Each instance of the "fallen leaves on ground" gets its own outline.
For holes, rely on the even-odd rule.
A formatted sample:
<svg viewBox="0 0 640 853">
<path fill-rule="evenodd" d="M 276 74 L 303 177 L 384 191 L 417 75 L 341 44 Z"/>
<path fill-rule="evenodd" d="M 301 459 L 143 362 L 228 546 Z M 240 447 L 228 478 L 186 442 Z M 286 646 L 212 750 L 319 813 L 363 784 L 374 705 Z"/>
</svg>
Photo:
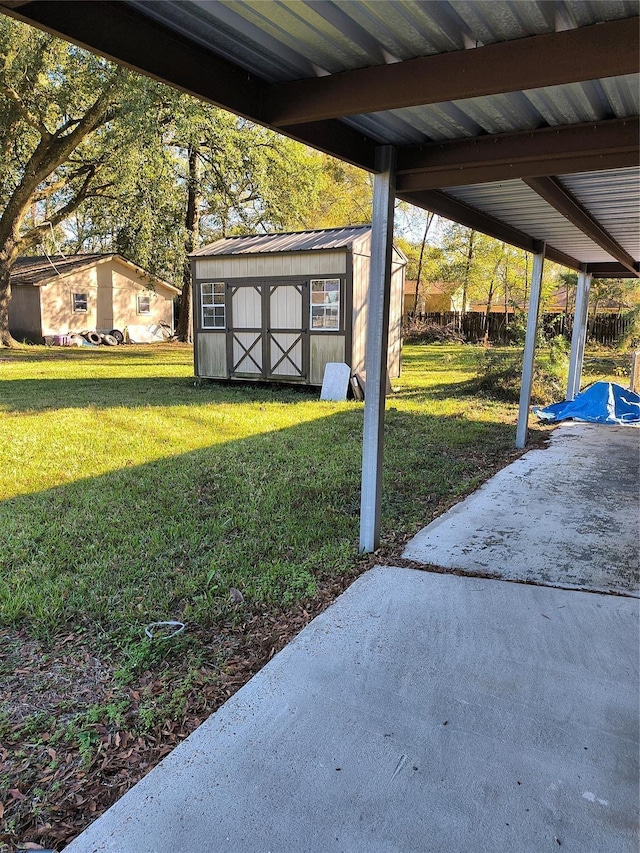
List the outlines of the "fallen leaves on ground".
<svg viewBox="0 0 640 853">
<path fill-rule="evenodd" d="M 0 687 L 5 713 L 0 730 L 0 851 L 51 849 L 60 850 L 136 783 L 254 675 L 313 618 L 328 606 L 371 561 L 363 559 L 351 575 L 324 582 L 312 602 L 303 602 L 289 612 L 265 613 L 247 611 L 244 622 L 226 625 L 213 638 L 210 631 L 195 632 L 198 642 L 204 651 L 210 645 L 223 666 L 206 667 L 191 674 L 185 710 L 178 719 L 166 719 L 144 734 L 128 728 L 143 700 L 150 701 L 179 687 L 183 673 L 173 668 L 168 679 L 147 671 L 125 688 L 117 685 L 112 669 L 91 650 L 88 637 L 83 632 L 65 634 L 49 646 L 31 638 L 22 630 L 0 629 Z M 72 723 L 79 710 L 125 699 L 127 708 L 122 725 L 109 725 L 102 722 L 84 723 L 82 736 L 88 747 L 84 752 L 76 737 L 66 742 L 59 732 Z M 29 738 L 28 719 L 49 714 L 58 736 L 44 730 Z"/>
</svg>

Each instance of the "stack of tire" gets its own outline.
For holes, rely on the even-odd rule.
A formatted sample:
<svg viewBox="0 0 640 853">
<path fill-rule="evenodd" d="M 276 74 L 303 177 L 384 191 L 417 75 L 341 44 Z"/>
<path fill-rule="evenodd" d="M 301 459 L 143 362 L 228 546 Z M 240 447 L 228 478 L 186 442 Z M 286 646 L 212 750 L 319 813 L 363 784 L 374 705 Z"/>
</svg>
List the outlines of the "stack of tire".
<svg viewBox="0 0 640 853">
<path fill-rule="evenodd" d="M 113 329 L 107 334 L 98 333 L 97 331 L 89 331 L 82 333 L 82 337 L 89 343 L 96 346 L 101 345 L 112 346 L 116 346 L 124 342 L 124 335 L 119 329 Z"/>
</svg>

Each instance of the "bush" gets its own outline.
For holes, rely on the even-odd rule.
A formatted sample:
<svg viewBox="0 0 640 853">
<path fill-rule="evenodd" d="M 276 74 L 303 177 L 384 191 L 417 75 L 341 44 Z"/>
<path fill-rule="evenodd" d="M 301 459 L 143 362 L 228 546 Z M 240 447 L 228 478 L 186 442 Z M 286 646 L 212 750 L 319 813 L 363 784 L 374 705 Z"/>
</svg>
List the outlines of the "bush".
<svg viewBox="0 0 640 853">
<path fill-rule="evenodd" d="M 487 396 L 512 402 L 519 401 L 523 356 L 523 351 L 486 349 L 478 351 L 477 382 L 476 389 Z M 538 405 L 544 405 L 565 399 L 566 387 L 568 375 L 568 345 L 564 338 L 558 336 L 550 341 L 545 349 L 537 351 L 532 385 L 531 402 Z"/>
</svg>

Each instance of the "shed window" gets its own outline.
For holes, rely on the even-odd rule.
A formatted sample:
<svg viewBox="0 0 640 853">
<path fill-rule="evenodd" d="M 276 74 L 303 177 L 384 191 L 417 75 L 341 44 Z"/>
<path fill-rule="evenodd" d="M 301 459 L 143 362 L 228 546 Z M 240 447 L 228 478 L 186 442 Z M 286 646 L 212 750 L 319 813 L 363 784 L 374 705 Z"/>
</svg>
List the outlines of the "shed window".
<svg viewBox="0 0 640 853">
<path fill-rule="evenodd" d="M 87 313 L 88 309 L 88 297 L 86 293 L 73 293 L 73 313 Z"/>
<path fill-rule="evenodd" d="M 206 282 L 201 285 L 202 328 L 225 328 L 226 324 L 225 305 L 225 286 L 224 282 Z"/>
<path fill-rule="evenodd" d="M 150 296 L 139 295 L 137 298 L 137 314 L 151 314 L 150 300 Z"/>
<path fill-rule="evenodd" d="M 311 280 L 311 329 L 318 331 L 337 331 L 340 326 L 340 279 L 317 279 Z"/>
</svg>

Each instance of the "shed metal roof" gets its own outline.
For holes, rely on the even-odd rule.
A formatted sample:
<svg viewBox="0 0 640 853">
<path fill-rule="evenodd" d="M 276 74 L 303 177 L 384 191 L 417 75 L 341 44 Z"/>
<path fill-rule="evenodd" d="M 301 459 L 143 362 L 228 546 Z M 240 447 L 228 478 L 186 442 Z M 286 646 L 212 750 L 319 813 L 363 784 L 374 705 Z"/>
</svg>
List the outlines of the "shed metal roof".
<svg viewBox="0 0 640 853">
<path fill-rule="evenodd" d="M 372 171 L 377 147 L 385 143 L 397 147 L 398 197 L 534 252 L 545 240 L 549 259 L 596 274 L 638 275 L 639 193 L 640 32 L 638 0 L 437 0 L 163 0 L 95 0 L 91 3 L 0 0 L 0 9 L 99 52 L 193 94 Z"/>
<path fill-rule="evenodd" d="M 309 230 L 297 232 L 277 233 L 223 238 L 192 253 L 190 257 L 229 255 L 246 255 L 251 254 L 331 250 L 351 247 L 356 242 L 371 233 L 371 225 L 364 225 L 330 229 Z"/>
</svg>

